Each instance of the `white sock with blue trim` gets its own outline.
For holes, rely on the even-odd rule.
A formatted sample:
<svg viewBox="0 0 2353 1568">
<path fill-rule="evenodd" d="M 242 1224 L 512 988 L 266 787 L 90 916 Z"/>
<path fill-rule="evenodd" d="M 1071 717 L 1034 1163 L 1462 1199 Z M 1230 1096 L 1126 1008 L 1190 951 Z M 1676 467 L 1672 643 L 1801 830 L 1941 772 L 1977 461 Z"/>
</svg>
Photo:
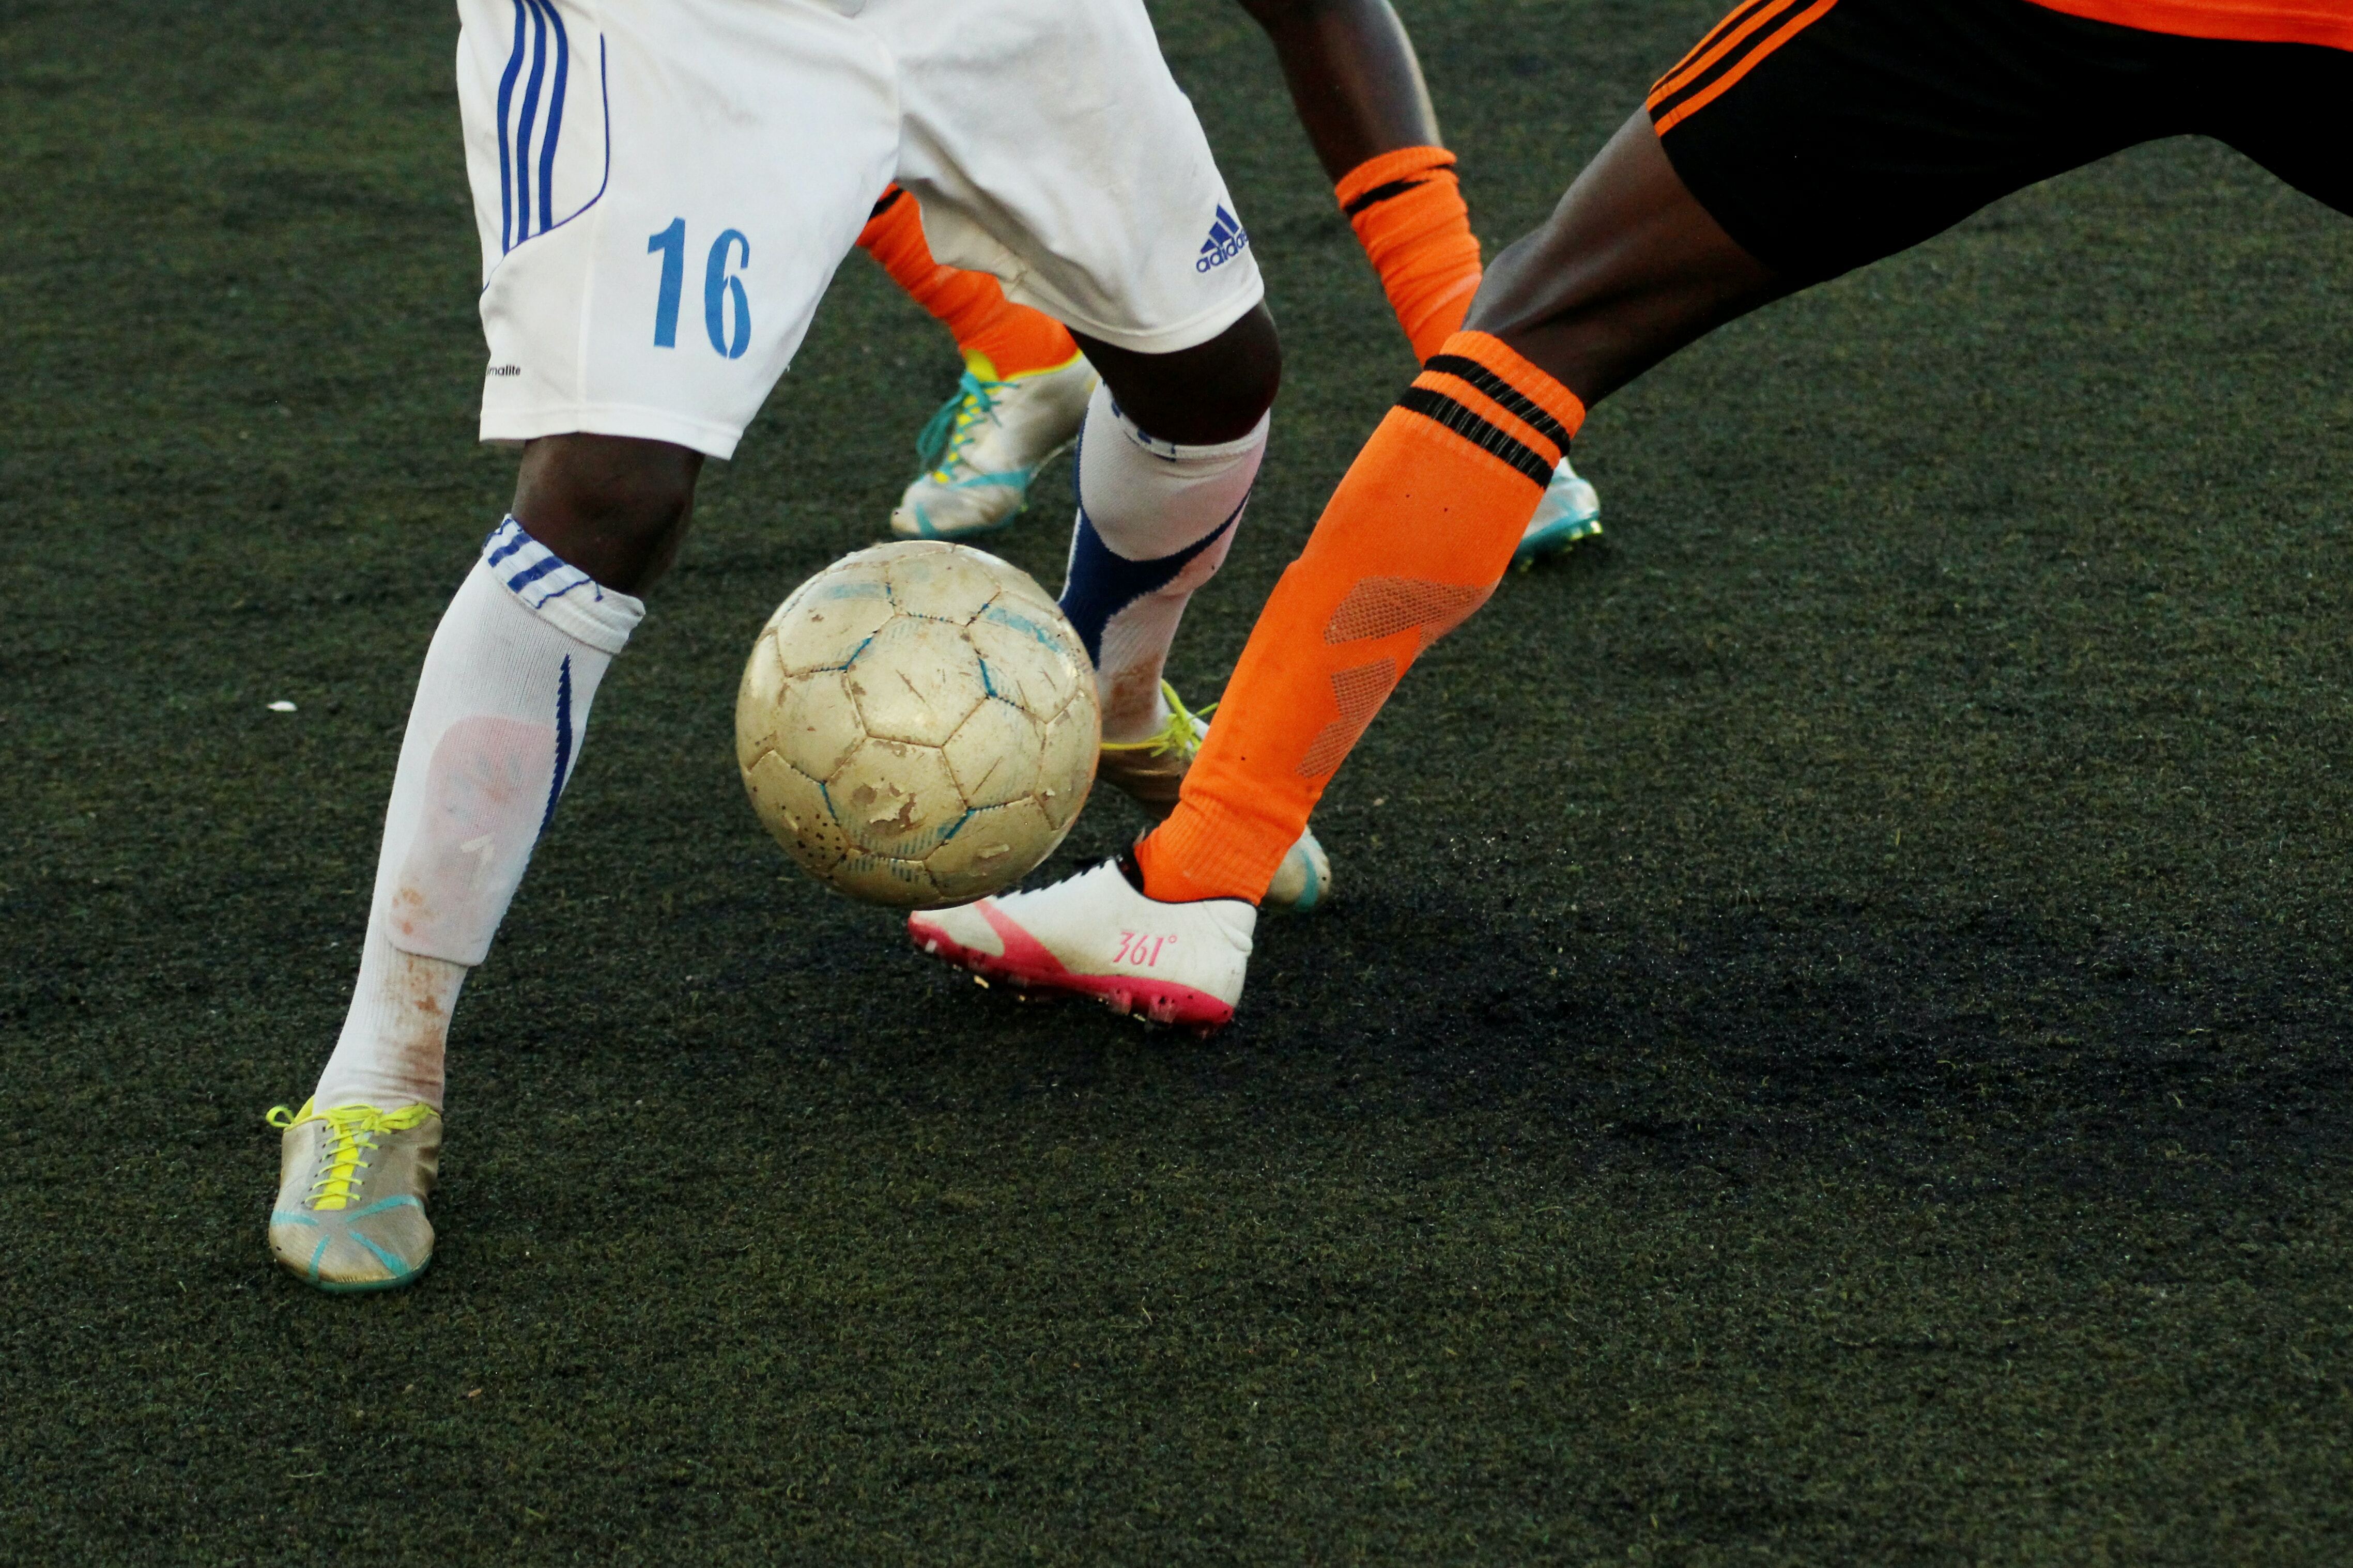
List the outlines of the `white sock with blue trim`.
<svg viewBox="0 0 2353 1568">
<path fill-rule="evenodd" d="M 389 1110 L 416 1101 L 441 1107 L 448 1018 L 469 969 L 481 962 L 576 761 L 593 697 L 604 673 L 644 614 L 640 601 L 599 585 L 548 552 L 509 517 L 492 535 L 440 621 L 424 663 L 390 798 L 361 969 L 343 1033 L 313 1094 L 318 1109 L 361 1102 Z"/>
<path fill-rule="evenodd" d="M 1079 509 L 1061 605 L 1094 660 L 1105 741 L 1138 741 L 1159 731 L 1169 716 L 1160 691 L 1161 671 L 1190 595 L 1217 573 L 1228 552 L 1264 454 L 1270 425 L 1268 416 L 1239 440 L 1212 446 L 1181 446 L 1154 438 L 1117 409 L 1107 388 L 1098 385 L 1089 406 L 1077 466 Z"/>
</svg>

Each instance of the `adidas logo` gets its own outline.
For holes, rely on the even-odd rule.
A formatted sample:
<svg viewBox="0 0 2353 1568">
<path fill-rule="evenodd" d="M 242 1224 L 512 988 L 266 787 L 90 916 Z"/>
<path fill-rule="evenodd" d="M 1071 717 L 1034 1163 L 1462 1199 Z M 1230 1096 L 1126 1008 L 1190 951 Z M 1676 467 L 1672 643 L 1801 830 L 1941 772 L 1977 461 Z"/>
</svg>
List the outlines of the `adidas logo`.
<svg viewBox="0 0 2353 1568">
<path fill-rule="evenodd" d="M 1215 216 L 1208 236 L 1201 247 L 1196 263 L 1196 272 L 1206 273 L 1233 258 L 1249 246 L 1249 235 L 1237 218 L 1219 204 L 1215 210 Z"/>
</svg>

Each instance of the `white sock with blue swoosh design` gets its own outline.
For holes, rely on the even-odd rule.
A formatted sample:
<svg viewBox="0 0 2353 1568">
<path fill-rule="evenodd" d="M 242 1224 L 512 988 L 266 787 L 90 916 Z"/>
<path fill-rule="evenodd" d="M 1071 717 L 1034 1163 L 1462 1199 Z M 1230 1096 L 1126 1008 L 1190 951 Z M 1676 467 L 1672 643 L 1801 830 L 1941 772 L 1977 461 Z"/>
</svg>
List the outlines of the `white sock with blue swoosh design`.
<svg viewBox="0 0 2353 1568">
<path fill-rule="evenodd" d="M 645 612 L 639 600 L 601 586 L 555 556 L 509 517 L 492 535 L 440 621 L 424 663 L 391 795 L 361 968 L 343 1030 L 313 1096 L 319 1109 L 362 1102 L 390 1110 L 417 1101 L 441 1108 L 448 1021 L 468 970 L 481 962 L 576 762 L 596 688 Z"/>
<path fill-rule="evenodd" d="M 1266 416 L 1238 440 L 1212 446 L 1181 446 L 1151 437 L 1117 408 L 1107 387 L 1097 385 L 1082 431 L 1077 470 L 1079 511 L 1060 605 L 1094 658 L 1104 740 L 1127 742 L 1156 733 L 1168 719 L 1160 690 L 1161 672 L 1187 603 L 1226 558 L 1264 455 L 1271 421 Z"/>
</svg>

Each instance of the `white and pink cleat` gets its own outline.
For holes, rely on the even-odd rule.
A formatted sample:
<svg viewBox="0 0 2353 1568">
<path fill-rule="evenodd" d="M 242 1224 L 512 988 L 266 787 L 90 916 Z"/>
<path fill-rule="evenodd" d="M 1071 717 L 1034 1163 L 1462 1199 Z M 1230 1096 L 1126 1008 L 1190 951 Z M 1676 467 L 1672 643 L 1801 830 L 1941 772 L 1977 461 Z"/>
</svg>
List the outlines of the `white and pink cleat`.
<svg viewBox="0 0 2353 1568">
<path fill-rule="evenodd" d="M 1176 903 L 1155 900 L 1143 892 L 1130 860 L 1124 857 L 1043 889 L 910 916 L 909 934 L 922 951 L 1024 989 L 1071 993 L 1093 998 L 1123 1013 L 1140 1013 L 1157 1022 L 1187 1026 L 1207 1032 L 1230 1021 L 1242 990 L 1258 910 L 1246 900 L 1223 899 Z"/>
</svg>

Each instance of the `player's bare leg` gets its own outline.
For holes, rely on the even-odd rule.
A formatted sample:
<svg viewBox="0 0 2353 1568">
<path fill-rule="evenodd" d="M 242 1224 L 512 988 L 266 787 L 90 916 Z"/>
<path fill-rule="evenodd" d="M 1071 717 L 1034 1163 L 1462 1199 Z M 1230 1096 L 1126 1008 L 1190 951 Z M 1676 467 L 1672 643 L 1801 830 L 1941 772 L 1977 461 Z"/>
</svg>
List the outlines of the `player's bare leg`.
<svg viewBox="0 0 2353 1568">
<path fill-rule="evenodd" d="M 1690 193 L 1663 152 L 1647 114 L 1637 112 L 1575 181 L 1542 226 L 1506 248 L 1491 265 L 1466 321 L 1467 329 L 1497 337 L 1592 405 L 1704 334 L 1790 291 L 1791 286 L 1736 244 Z"/>
<path fill-rule="evenodd" d="M 1427 358 L 1462 321 L 1464 310 L 1480 280 L 1479 249 L 1455 184 L 1453 154 L 1446 150 L 1409 37 L 1387 0 L 1241 0 L 1273 44 L 1298 115 L 1419 358 Z M 1599 497 L 1564 456 L 1514 554 L 1524 565 L 1601 532 Z"/>
<path fill-rule="evenodd" d="M 1440 144 L 1437 119 L 1410 38 L 1388 0 L 1240 0 L 1274 47 L 1296 111 L 1324 169 L 1335 182 L 1375 156 L 1404 147 Z"/>
<path fill-rule="evenodd" d="M 311 1096 L 299 1112 L 280 1108 L 271 1118 L 284 1131 L 280 1189 L 269 1226 L 273 1253 L 297 1277 L 328 1290 L 378 1290 L 408 1283 L 429 1263 L 434 1237 L 425 1211 L 438 1174 L 448 1025 L 468 972 L 481 960 L 577 756 L 598 680 L 642 611 L 634 596 L 666 572 L 686 531 L 701 454 L 657 441 L 575 435 L 543 437 L 526 445 L 512 510 L 446 612 L 422 671 L 389 806 L 361 968 L 342 1034 Z"/>
<path fill-rule="evenodd" d="M 1211 444 L 1240 439 L 1256 426 L 1271 407 L 1282 380 L 1282 358 L 1274 321 L 1263 304 L 1259 304 L 1209 342 L 1170 353 L 1143 353 L 1073 334 L 1124 410 L 1163 440 L 1188 444 Z"/>
<path fill-rule="evenodd" d="M 1303 555 L 1278 585 L 1228 689 L 1250 706 L 1229 710 L 1192 765 L 1176 812 L 1127 859 L 1052 887 L 911 919 L 911 936 L 937 955 L 1035 986 L 1072 991 L 1168 1021 L 1211 1028 L 1232 1017 L 1253 942 L 1254 910 L 1324 784 L 1415 656 L 1476 609 L 1494 588 L 1587 405 L 1714 327 L 1787 291 L 1787 285 L 1725 235 L 1682 184 L 1644 119 L 1637 119 L 1577 181 L 1544 227 L 1500 257 L 1471 310 L 1472 328 L 1452 337 L 1345 479 Z"/>
<path fill-rule="evenodd" d="M 1079 506 L 1061 605 L 1094 660 L 1105 743 L 1097 774 L 1157 819 L 1175 807 L 1182 778 L 1207 730 L 1164 679 L 1163 669 L 1187 601 L 1220 567 L 1240 525 L 1266 444 L 1271 407 L 1282 379 L 1282 355 L 1272 319 L 1261 303 L 1209 342 L 1169 353 L 1144 353 L 1090 339 L 1080 340 L 1104 379 L 1090 405 L 1078 468 Z M 1271 883 L 1268 902 L 1293 910 L 1311 910 L 1329 890 L 1332 872 L 1321 847 L 1303 826 Z"/>
<path fill-rule="evenodd" d="M 702 453 L 667 442 L 586 434 L 543 437 L 525 444 L 511 512 L 546 548 L 606 587 L 634 595 L 641 594 L 669 571 L 689 528 L 695 485 L 704 459 Z"/>
</svg>

